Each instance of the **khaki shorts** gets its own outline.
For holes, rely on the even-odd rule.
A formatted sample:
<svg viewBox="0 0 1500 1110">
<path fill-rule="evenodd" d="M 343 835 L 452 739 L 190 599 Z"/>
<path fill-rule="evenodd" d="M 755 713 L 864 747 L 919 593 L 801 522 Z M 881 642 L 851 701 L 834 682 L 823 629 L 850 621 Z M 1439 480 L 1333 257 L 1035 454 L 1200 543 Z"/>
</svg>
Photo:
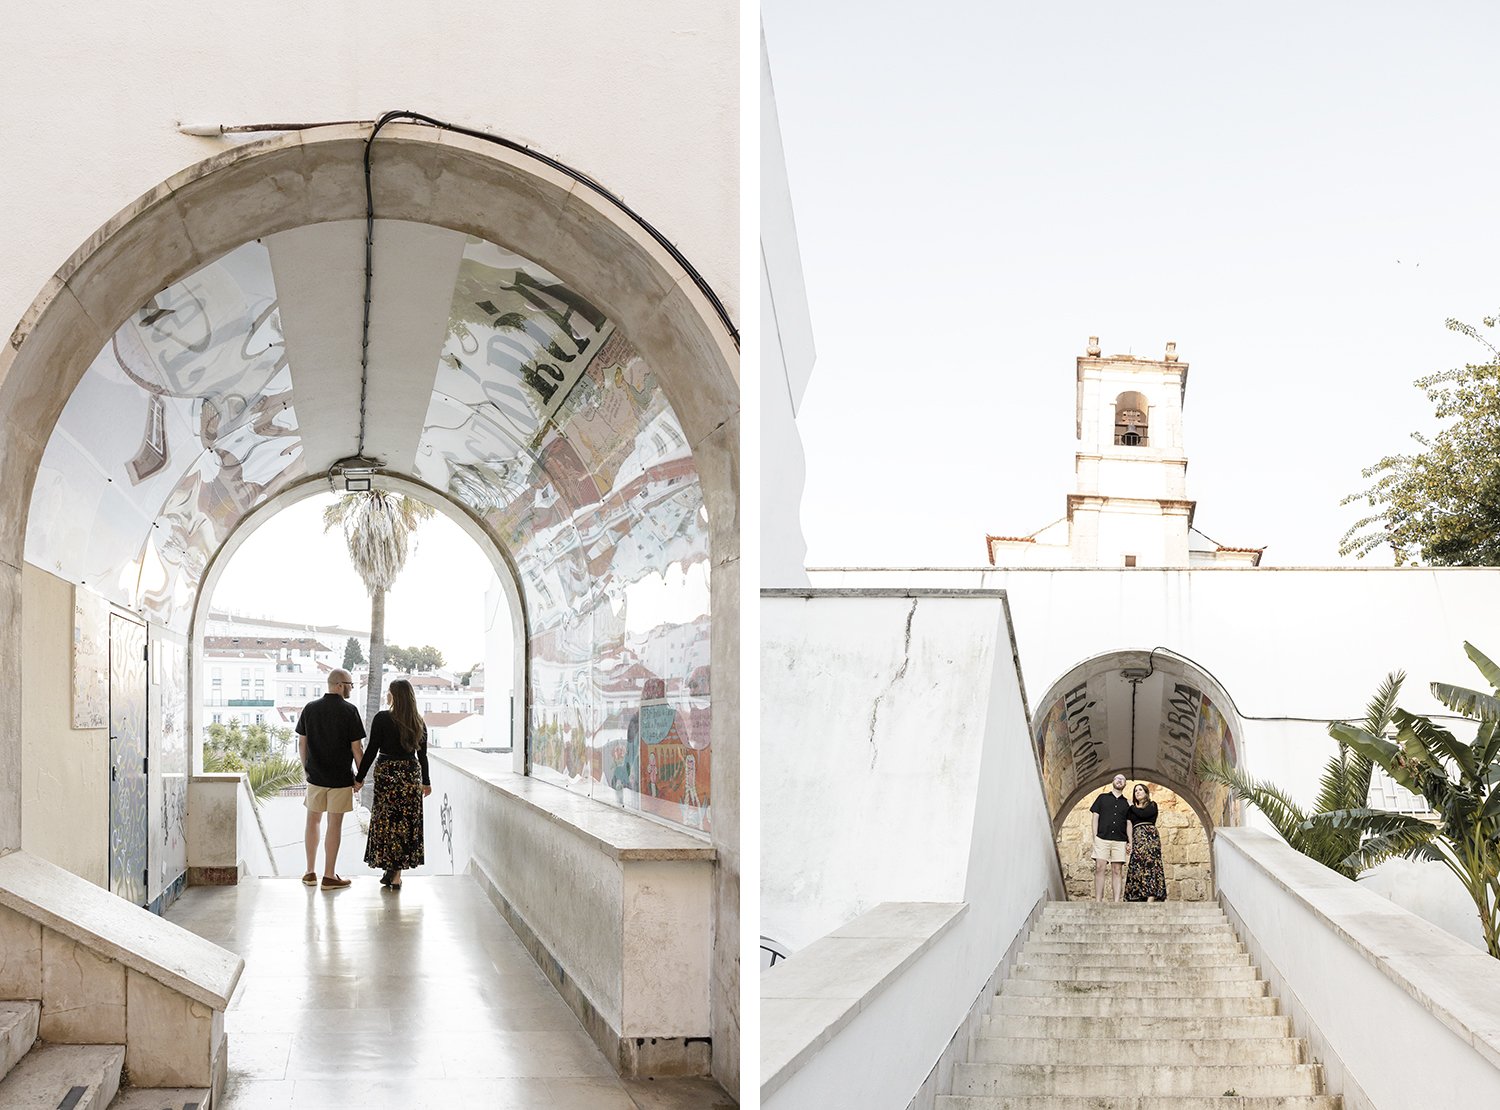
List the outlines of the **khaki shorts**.
<svg viewBox="0 0 1500 1110">
<path fill-rule="evenodd" d="M 1097 861 L 1103 860 L 1111 862 L 1125 863 L 1127 859 L 1127 841 L 1106 840 L 1095 836 L 1094 840 L 1093 859 Z"/>
<path fill-rule="evenodd" d="M 306 809 L 313 812 L 350 813 L 353 809 L 353 787 L 329 788 L 308 784 L 305 801 Z"/>
</svg>

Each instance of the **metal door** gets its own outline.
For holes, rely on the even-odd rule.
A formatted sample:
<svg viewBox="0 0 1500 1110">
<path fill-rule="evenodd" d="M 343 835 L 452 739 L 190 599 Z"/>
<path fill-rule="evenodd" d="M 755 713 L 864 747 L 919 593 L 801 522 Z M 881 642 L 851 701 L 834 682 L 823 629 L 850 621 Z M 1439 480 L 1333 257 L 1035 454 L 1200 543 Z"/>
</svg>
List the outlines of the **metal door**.
<svg viewBox="0 0 1500 1110">
<path fill-rule="evenodd" d="M 148 903 L 148 864 L 147 691 L 146 628 L 136 622 L 111 614 L 110 623 L 109 733 L 110 737 L 110 827 L 109 878 L 111 891 L 143 907 Z"/>
</svg>

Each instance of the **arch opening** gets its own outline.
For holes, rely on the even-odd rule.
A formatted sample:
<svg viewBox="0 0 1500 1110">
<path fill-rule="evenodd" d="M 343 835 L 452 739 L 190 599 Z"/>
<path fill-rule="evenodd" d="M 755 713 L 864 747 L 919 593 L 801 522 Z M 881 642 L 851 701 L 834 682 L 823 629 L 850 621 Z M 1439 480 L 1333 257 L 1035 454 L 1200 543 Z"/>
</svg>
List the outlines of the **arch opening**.
<svg viewBox="0 0 1500 1110">
<path fill-rule="evenodd" d="M 153 646 L 151 686 L 184 691 L 203 588 L 244 522 L 353 453 L 362 424 L 381 479 L 440 501 L 499 554 L 525 650 L 518 652 L 518 749 L 527 772 L 707 835 L 712 830 L 713 736 L 733 736 L 733 722 L 712 719 L 710 673 L 733 681 L 733 638 L 710 635 L 716 620 L 736 621 L 736 593 L 711 570 L 737 554 L 735 393 L 729 339 L 668 257 L 579 194 L 508 153 L 395 127 L 377 171 L 376 276 L 368 395 L 359 390 L 360 267 L 342 264 L 362 251 L 362 130 L 338 128 L 251 145 L 174 178 L 111 221 L 59 273 L 0 356 L 0 447 L 24 528 L 0 533 L 0 558 L 50 575 L 49 600 L 76 589 L 73 607 L 145 627 Z M 188 772 L 189 708 L 173 704 L 143 727 L 162 744 L 152 777 Z M 152 812 L 154 851 L 172 806 L 160 781 L 137 791 L 131 807 Z M 21 843 L 20 805 L 4 842 Z M 95 708 L 109 682 L 96 674 Z"/>
<path fill-rule="evenodd" d="M 1144 778 L 1127 782 L 1126 796 L 1131 797 L 1137 782 L 1144 782 L 1159 810 L 1156 825 L 1159 837 L 1166 896 L 1166 901 L 1209 901 L 1215 897 L 1211 850 L 1208 831 L 1193 804 L 1170 788 Z M 1095 871 L 1092 855 L 1091 803 L 1096 792 L 1086 794 L 1071 807 L 1057 831 L 1056 843 L 1067 895 L 1070 900 L 1091 899 L 1094 893 Z"/>
<path fill-rule="evenodd" d="M 1201 864 L 1211 868 L 1203 887 L 1188 885 L 1185 890 L 1194 894 L 1212 889 L 1211 854 L 1205 850 L 1216 828 L 1243 824 L 1243 806 L 1225 787 L 1203 781 L 1199 764 L 1207 756 L 1221 756 L 1232 766 L 1238 766 L 1243 753 L 1243 726 L 1229 696 L 1205 670 L 1185 657 L 1160 651 L 1126 650 L 1101 654 L 1078 664 L 1049 688 L 1033 721 L 1033 740 L 1043 791 L 1065 873 L 1072 877 L 1080 854 L 1078 839 L 1088 833 L 1088 806 L 1119 772 L 1132 787 L 1138 781 L 1172 793 L 1170 829 L 1201 829 L 1201 845 L 1190 832 L 1171 835 L 1174 856 L 1181 848 L 1176 883 L 1200 879 L 1194 870 Z"/>
<path fill-rule="evenodd" d="M 1144 395 L 1135 391 L 1127 391 L 1117 396 L 1114 407 L 1114 445 L 1119 446 L 1149 446 L 1149 405 Z"/>
</svg>

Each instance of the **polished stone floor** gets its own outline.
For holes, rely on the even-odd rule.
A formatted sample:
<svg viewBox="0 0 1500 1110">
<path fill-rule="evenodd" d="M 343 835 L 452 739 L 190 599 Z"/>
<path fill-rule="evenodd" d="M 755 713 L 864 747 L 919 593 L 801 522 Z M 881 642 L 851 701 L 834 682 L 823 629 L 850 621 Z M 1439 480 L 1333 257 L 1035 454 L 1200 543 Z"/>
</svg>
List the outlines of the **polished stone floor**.
<svg viewBox="0 0 1500 1110">
<path fill-rule="evenodd" d="M 229 1041 L 229 1077 L 223 1110 L 325 1107 L 491 1107 L 503 1110 L 717 1110 L 735 1105 L 717 1086 L 705 1081 L 621 1081 L 478 886 L 468 876 L 407 878 L 399 895 L 383 891 L 373 877 L 356 879 L 352 887 L 335 893 L 304 887 L 297 878 L 247 879 L 236 887 L 192 887 L 168 910 L 167 919 L 242 955 L 247 966 L 225 1017 Z"/>
</svg>

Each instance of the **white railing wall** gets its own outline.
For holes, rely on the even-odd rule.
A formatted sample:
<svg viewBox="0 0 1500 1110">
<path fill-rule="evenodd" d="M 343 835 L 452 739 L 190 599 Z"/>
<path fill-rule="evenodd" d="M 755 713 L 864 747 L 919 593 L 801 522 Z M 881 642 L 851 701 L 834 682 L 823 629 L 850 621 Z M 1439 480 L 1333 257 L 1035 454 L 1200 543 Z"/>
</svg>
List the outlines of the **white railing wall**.
<svg viewBox="0 0 1500 1110">
<path fill-rule="evenodd" d="M 985 1004 L 1007 952 L 1043 899 L 1063 897 L 1061 875 L 1032 745 L 1005 597 L 997 591 L 767 591 L 762 604 L 763 828 L 779 830 L 763 847 L 763 932 L 795 949 L 790 958 L 762 974 L 762 1105 L 768 1110 L 901 1110 L 938 1089 L 958 1033 Z M 860 961 L 876 950 L 886 965 L 874 976 Z"/>
<path fill-rule="evenodd" d="M 1451 1107 L 1500 1105 L 1500 962 L 1374 893 L 1303 856 L 1278 839 L 1251 828 L 1220 828 L 1213 841 L 1220 900 L 1300 1036 L 1308 1039 L 1312 1057 L 1323 1063 L 1331 1092 L 1343 1095 L 1345 1110 L 1444 1110 Z"/>
</svg>

